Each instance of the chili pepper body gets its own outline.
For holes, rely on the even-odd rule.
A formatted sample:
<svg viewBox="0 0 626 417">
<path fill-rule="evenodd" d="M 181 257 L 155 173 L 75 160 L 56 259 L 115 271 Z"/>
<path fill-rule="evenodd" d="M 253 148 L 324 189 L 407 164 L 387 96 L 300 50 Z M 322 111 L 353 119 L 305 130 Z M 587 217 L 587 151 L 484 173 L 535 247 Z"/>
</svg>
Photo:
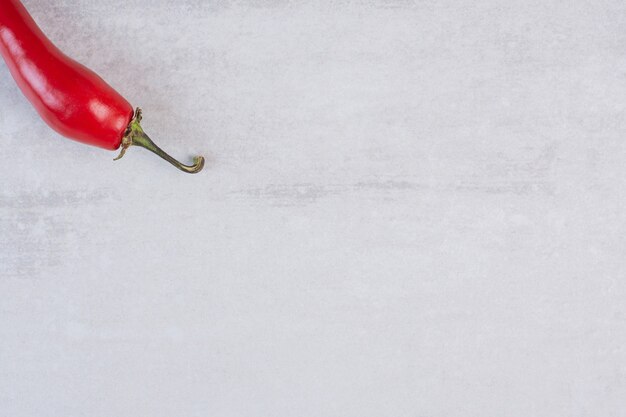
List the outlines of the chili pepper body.
<svg viewBox="0 0 626 417">
<path fill-rule="evenodd" d="M 193 165 L 184 165 L 173 158 L 152 142 L 140 126 L 141 118 L 140 108 L 135 111 L 129 102 L 94 72 L 65 55 L 44 34 L 19 0 L 0 0 L 0 52 L 18 86 L 46 123 L 63 136 L 88 144 L 111 150 L 121 149 L 120 158 L 131 145 L 140 146 L 156 154 L 184 172 L 195 173 L 201 171 L 204 165 L 204 158 L 200 156 L 196 157 Z"/>
<path fill-rule="evenodd" d="M 134 113 L 132 105 L 94 72 L 65 55 L 45 36 L 19 0 L 0 0 L 0 53 L 6 62 L 15 81 L 46 123 L 63 136 L 88 144 L 111 150 L 117 150 Z"/>
</svg>

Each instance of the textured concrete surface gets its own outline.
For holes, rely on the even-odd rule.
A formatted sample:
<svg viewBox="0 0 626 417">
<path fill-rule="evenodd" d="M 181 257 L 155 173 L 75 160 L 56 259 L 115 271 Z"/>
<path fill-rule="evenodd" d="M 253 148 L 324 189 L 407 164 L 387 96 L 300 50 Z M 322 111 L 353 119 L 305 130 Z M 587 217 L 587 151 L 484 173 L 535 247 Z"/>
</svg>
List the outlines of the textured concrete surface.
<svg viewBox="0 0 626 417">
<path fill-rule="evenodd" d="M 23 0 L 42 27 L 63 50 L 94 69 L 145 112 L 144 125 L 159 144 L 183 160 L 201 152 L 210 160 L 203 174 L 183 175 L 139 148 L 114 164 L 114 154 L 62 139 L 46 127 L 19 92 L 3 64 L 0 73 L 0 416 L 122 417 L 227 416 L 453 417 L 458 416 L 626 416 L 626 229 L 624 209 L 626 201 L 626 4 L 619 0 L 432 1 L 346 0 L 320 2 L 159 0 Z"/>
</svg>

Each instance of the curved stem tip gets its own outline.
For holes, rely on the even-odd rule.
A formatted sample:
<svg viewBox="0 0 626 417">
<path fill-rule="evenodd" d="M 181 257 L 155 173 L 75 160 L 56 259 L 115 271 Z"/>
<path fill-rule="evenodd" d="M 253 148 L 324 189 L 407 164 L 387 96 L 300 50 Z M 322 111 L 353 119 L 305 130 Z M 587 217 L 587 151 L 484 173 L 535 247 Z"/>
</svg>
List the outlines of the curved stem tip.
<svg viewBox="0 0 626 417">
<path fill-rule="evenodd" d="M 137 108 L 135 116 L 129 125 L 122 141 L 120 154 L 113 160 L 117 160 L 123 157 L 127 149 L 131 146 L 138 146 L 146 149 L 154 153 L 180 170 L 187 173 L 198 173 L 203 169 L 205 162 L 204 156 L 195 156 L 193 165 L 185 165 L 172 157 L 155 144 L 143 130 L 140 124 L 142 117 L 141 109 Z"/>
</svg>

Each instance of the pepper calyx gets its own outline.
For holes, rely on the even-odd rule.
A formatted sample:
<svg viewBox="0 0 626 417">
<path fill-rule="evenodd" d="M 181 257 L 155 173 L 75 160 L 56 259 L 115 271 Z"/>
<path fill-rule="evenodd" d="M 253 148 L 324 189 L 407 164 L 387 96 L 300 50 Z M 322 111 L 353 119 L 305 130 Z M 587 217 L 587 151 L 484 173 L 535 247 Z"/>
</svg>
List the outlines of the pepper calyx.
<svg viewBox="0 0 626 417">
<path fill-rule="evenodd" d="M 123 157 L 130 146 L 137 146 L 142 147 L 154 153 L 180 170 L 187 173 L 198 173 L 203 169 L 205 162 L 204 156 L 195 156 L 193 165 L 187 165 L 183 164 L 172 157 L 156 145 L 144 131 L 140 124 L 142 117 L 142 110 L 137 108 L 134 116 L 126 130 L 120 146 L 120 154 L 113 160 L 118 160 Z"/>
</svg>

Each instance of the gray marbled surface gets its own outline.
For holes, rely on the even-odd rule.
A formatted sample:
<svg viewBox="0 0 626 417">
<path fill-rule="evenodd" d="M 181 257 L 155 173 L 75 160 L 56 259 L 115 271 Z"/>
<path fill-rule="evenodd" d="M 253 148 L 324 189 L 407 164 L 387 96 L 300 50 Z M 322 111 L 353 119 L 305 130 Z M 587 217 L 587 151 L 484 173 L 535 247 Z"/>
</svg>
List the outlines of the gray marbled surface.
<svg viewBox="0 0 626 417">
<path fill-rule="evenodd" d="M 144 112 L 144 127 L 162 147 L 184 160 L 199 152 L 209 157 L 206 170 L 198 176 L 185 176 L 143 150 L 134 149 L 114 164 L 115 154 L 62 139 L 43 124 L 15 86 L 4 64 L 0 70 L 0 416 L 170 417 L 175 416 L 398 416 L 427 417 L 482 416 L 626 416 L 626 143 L 626 3 L 616 0 L 582 1 L 273 1 L 23 0 L 41 26 L 63 50 L 98 72 Z"/>
</svg>

